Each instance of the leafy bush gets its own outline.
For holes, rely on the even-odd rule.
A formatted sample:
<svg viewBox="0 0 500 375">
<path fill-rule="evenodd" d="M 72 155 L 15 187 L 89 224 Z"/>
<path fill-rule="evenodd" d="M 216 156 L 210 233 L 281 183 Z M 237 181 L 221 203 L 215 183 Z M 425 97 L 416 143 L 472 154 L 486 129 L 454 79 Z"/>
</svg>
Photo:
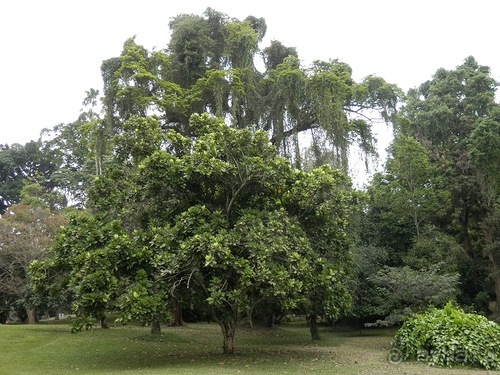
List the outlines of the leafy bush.
<svg viewBox="0 0 500 375">
<path fill-rule="evenodd" d="M 71 333 L 76 333 L 80 332 L 84 330 L 89 330 L 94 328 L 94 324 L 96 323 L 96 319 L 92 316 L 85 316 L 83 317 L 79 317 L 75 319 L 72 323 L 71 328 Z"/>
<path fill-rule="evenodd" d="M 396 335 L 391 352 L 391 361 L 413 359 L 427 362 L 431 365 L 450 366 L 459 364 L 485 368 L 489 370 L 500 370 L 500 326 L 480 315 L 465 312 L 449 303 L 442 309 L 433 309 L 421 314 L 417 314 L 405 322 Z"/>
<path fill-rule="evenodd" d="M 367 323 L 366 326 L 389 326 L 399 324 L 405 321 L 414 313 L 422 311 L 426 309 L 430 306 L 441 307 L 445 305 L 447 301 L 453 300 L 458 292 L 458 274 L 442 274 L 437 264 L 421 270 L 415 270 L 408 267 L 385 267 L 381 269 L 368 280 L 375 286 L 372 301 L 374 307 L 373 311 L 377 315 L 386 317 L 382 320 L 378 320 L 374 323 Z"/>
</svg>

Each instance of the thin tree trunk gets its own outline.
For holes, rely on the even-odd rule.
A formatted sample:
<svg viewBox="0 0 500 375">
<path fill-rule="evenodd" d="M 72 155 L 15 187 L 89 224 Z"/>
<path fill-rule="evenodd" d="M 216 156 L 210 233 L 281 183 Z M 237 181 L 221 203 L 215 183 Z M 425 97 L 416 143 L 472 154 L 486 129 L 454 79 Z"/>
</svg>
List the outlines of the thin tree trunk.
<svg viewBox="0 0 500 375">
<path fill-rule="evenodd" d="M 230 321 L 219 322 L 223 335 L 223 353 L 226 354 L 234 354 L 234 338 L 236 329 L 236 325 L 234 321 L 230 319 Z"/>
<path fill-rule="evenodd" d="M 308 316 L 308 318 L 312 340 L 320 340 L 319 330 L 318 328 L 317 319 L 316 315 L 312 314 Z"/>
<path fill-rule="evenodd" d="M 464 209 L 463 216 L 461 216 L 459 221 L 461 226 L 461 232 L 462 242 L 468 256 L 470 257 L 473 253 L 473 249 L 472 242 L 469 229 L 469 217 L 468 208 Z"/>
<path fill-rule="evenodd" d="M 248 315 L 248 319 L 250 327 L 251 328 L 253 328 L 253 308 L 249 309 Z"/>
<path fill-rule="evenodd" d="M 417 212 L 415 211 L 414 210 L 413 215 L 414 223 L 416 231 L 416 233 L 417 239 L 420 235 L 420 230 L 419 225 L 420 221 L 419 221 Z"/>
<path fill-rule="evenodd" d="M 6 324 L 8 317 L 8 313 L 6 312 L 0 312 L 0 324 Z"/>
<path fill-rule="evenodd" d="M 109 325 L 108 327 L 106 316 L 105 316 L 100 319 L 101 328 L 104 329 L 109 329 Z"/>
<path fill-rule="evenodd" d="M 489 251 L 488 256 L 490 262 L 492 275 L 492 279 L 496 296 L 495 299 L 495 306 L 494 315 L 495 319 L 500 318 L 500 256 L 496 254 L 493 245 L 494 240 L 493 237 L 493 231 L 495 230 L 486 224 L 484 230 L 485 242 L 487 247 L 493 248 Z"/>
<path fill-rule="evenodd" d="M 265 319 L 265 323 L 267 327 L 272 328 L 274 325 L 275 320 L 275 316 L 273 312 L 272 312 L 268 314 Z"/>
<path fill-rule="evenodd" d="M 182 312 L 182 306 L 180 302 L 176 299 L 174 298 L 172 302 L 173 321 L 172 321 L 171 325 L 174 326 L 184 326 L 187 324 L 183 321 Z"/>
<path fill-rule="evenodd" d="M 491 264 L 492 270 L 492 275 L 494 286 L 495 292 L 496 294 L 494 315 L 496 318 L 500 318 L 500 266 L 499 261 L 495 255 L 490 253 L 489 255 L 489 259 Z"/>
<path fill-rule="evenodd" d="M 26 309 L 28 320 L 28 324 L 36 324 L 37 321 L 36 316 L 36 312 L 34 308 L 32 307 L 30 307 Z"/>
<path fill-rule="evenodd" d="M 157 335 L 161 334 L 161 327 L 159 319 L 156 318 L 152 320 L 151 325 L 151 334 L 153 334 Z"/>
</svg>

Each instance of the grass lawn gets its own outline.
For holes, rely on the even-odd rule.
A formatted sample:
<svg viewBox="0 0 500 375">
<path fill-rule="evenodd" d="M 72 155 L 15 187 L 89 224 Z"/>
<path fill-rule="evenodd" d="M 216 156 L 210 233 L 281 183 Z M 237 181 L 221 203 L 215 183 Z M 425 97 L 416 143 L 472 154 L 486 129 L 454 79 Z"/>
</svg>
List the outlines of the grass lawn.
<svg viewBox="0 0 500 375">
<path fill-rule="evenodd" d="M 6 375 L 127 374 L 305 374 L 334 374 L 489 374 L 485 371 L 459 368 L 453 369 L 437 369 L 415 363 L 390 364 L 386 358 L 395 331 L 378 329 L 346 332 L 335 331 L 326 327 L 321 328 L 322 341 L 312 343 L 307 327 L 303 324 L 284 324 L 273 329 L 255 328 L 240 328 L 237 332 L 235 344 L 237 354 L 226 356 L 221 354 L 222 338 L 218 324 L 199 323 L 177 328 L 164 327 L 162 336 L 149 335 L 149 328 L 132 325 L 116 327 L 108 330 L 97 329 L 71 335 L 67 322 L 62 321 L 57 324 L 43 323 L 36 325 L 0 325 L 0 375 Z"/>
</svg>

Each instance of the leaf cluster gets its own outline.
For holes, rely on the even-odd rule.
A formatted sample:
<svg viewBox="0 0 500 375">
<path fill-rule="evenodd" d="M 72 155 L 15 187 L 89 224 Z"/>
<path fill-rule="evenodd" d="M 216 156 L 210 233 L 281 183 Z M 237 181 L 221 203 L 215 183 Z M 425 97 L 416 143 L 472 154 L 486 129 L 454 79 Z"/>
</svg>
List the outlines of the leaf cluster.
<svg viewBox="0 0 500 375">
<path fill-rule="evenodd" d="M 500 326 L 494 322 L 488 321 L 485 317 L 472 313 L 467 313 L 449 303 L 442 309 L 432 309 L 424 313 L 416 315 L 405 322 L 396 335 L 393 344 L 393 349 L 399 350 L 404 360 L 411 359 L 428 362 L 430 365 L 447 366 L 461 365 L 479 367 L 491 370 L 500 370 Z"/>
</svg>

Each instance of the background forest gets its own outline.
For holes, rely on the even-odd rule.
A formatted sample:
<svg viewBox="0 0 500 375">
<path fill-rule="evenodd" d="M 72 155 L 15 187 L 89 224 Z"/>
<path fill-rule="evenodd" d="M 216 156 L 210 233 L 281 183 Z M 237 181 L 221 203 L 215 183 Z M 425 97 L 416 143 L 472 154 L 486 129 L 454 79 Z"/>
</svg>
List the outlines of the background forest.
<svg viewBox="0 0 500 375">
<path fill-rule="evenodd" d="M 453 70 L 438 69 L 430 80 L 405 93 L 379 76 L 369 76 L 357 83 L 348 64 L 337 60 L 319 61 L 303 67 L 297 50 L 274 39 L 268 46 L 260 46 L 267 27 L 264 19 L 250 16 L 240 21 L 209 8 L 201 15 L 181 14 L 170 21 L 171 37 L 167 49 L 148 51 L 132 38 L 125 41 L 121 55 L 102 62 L 103 93 L 89 88 L 83 101 L 83 108 L 76 121 L 44 130 L 38 140 L 24 144 L 0 145 L 0 323 L 14 316 L 34 323 L 41 315 L 76 312 L 75 331 L 99 321 L 105 327 L 107 313 L 120 311 L 122 320 L 139 319 L 152 325 L 152 331 L 160 331 L 160 322 L 183 324 L 183 320 L 215 319 L 224 331 L 225 352 L 232 352 L 235 326 L 244 318 L 273 325 L 290 313 L 307 317 L 314 338 L 319 319 L 330 323 L 386 325 L 399 324 L 414 312 L 433 306 L 443 307 L 449 300 L 497 319 L 500 315 L 500 106 L 495 97 L 497 85 L 488 68 L 469 56 Z M 355 190 L 348 175 L 355 160 L 362 157 L 368 169 L 377 154 L 374 127 L 390 127 L 394 136 L 382 171 L 374 174 L 363 190 Z"/>
</svg>

